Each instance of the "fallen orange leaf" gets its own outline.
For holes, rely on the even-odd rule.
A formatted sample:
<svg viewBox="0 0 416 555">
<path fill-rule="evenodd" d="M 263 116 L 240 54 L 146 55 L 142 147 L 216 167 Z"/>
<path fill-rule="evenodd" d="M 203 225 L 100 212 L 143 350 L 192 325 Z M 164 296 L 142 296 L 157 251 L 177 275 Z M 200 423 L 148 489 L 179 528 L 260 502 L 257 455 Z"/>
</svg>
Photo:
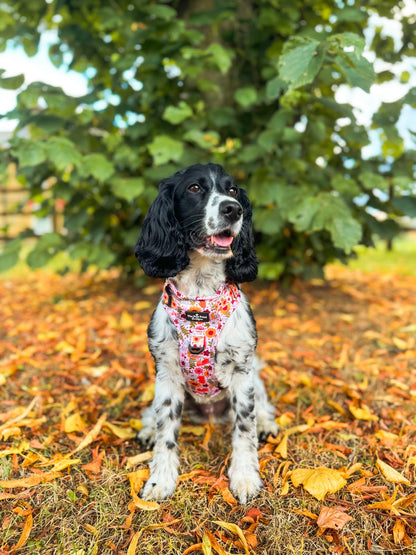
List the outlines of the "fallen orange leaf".
<svg viewBox="0 0 416 555">
<path fill-rule="evenodd" d="M 19 549 L 24 546 L 27 542 L 33 525 L 33 518 L 32 514 L 28 514 L 26 518 L 22 533 L 16 545 L 12 549 L 13 551 Z"/>
<path fill-rule="evenodd" d="M 346 514 L 345 509 L 341 507 L 329 507 L 323 506 L 317 520 L 317 525 L 321 528 L 333 528 L 337 530 L 341 530 L 352 518 L 350 515 Z"/>
<path fill-rule="evenodd" d="M 5 480 L 0 480 L 0 487 L 13 489 L 16 488 L 23 488 L 35 486 L 41 483 L 51 481 L 58 477 L 62 476 L 61 472 L 53 471 L 37 474 L 32 474 L 25 478 Z"/>
</svg>

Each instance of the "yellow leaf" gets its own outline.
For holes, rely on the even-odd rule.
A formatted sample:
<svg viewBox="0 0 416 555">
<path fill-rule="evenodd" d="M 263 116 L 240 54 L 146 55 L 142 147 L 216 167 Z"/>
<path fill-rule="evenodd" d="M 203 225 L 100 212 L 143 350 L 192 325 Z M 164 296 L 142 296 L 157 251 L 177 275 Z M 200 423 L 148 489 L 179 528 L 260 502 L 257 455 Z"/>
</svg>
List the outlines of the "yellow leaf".
<svg viewBox="0 0 416 555">
<path fill-rule="evenodd" d="M 89 493 L 88 489 L 85 484 L 81 484 L 77 486 L 76 491 L 88 497 Z"/>
<path fill-rule="evenodd" d="M 216 524 L 228 530 L 239 537 L 244 547 L 246 554 L 246 555 L 250 555 L 248 544 L 243 532 L 240 527 L 235 524 L 222 521 L 212 521 Z"/>
<path fill-rule="evenodd" d="M 146 462 L 151 459 L 153 455 L 153 451 L 148 451 L 131 457 L 127 457 L 127 468 L 130 468 L 144 462 Z"/>
<path fill-rule="evenodd" d="M 76 459 L 64 458 L 54 463 L 53 469 L 56 471 L 60 471 L 65 469 L 73 465 L 81 463 L 81 459 Z"/>
<path fill-rule="evenodd" d="M 206 555 L 212 555 L 212 546 L 209 538 L 207 534 L 205 533 L 202 539 L 202 546 L 203 554 Z"/>
<path fill-rule="evenodd" d="M 398 337 L 393 337 L 392 340 L 393 344 L 400 350 L 407 350 L 408 346 L 408 343 L 404 340 L 403 340 Z"/>
<path fill-rule="evenodd" d="M 127 555 L 135 555 L 138 543 L 138 541 L 143 531 L 143 529 L 134 534 L 130 543 L 127 551 Z"/>
<path fill-rule="evenodd" d="M 293 509 L 293 512 L 306 516 L 314 520 L 317 520 L 319 516 L 306 509 Z"/>
<path fill-rule="evenodd" d="M 0 438 L 4 439 L 6 441 L 11 437 L 15 437 L 21 435 L 21 429 L 17 426 L 12 426 L 7 428 L 3 428 L 0 433 Z"/>
<path fill-rule="evenodd" d="M 149 511 L 153 511 L 157 510 L 161 507 L 160 506 L 157 502 L 149 501 L 144 500 L 138 497 L 136 493 L 132 495 L 134 505 L 138 508 L 142 510 Z"/>
<path fill-rule="evenodd" d="M 288 493 L 289 489 L 289 481 L 286 479 L 283 484 L 281 490 L 281 495 L 286 495 Z"/>
<path fill-rule="evenodd" d="M 109 422 L 105 422 L 103 425 L 103 428 L 109 429 L 112 433 L 114 435 L 120 439 L 129 439 L 137 437 L 135 436 L 137 435 L 135 431 L 130 428 L 125 428 L 121 427 Z"/>
<path fill-rule="evenodd" d="M 106 415 L 104 412 L 101 416 L 95 425 L 87 435 L 81 442 L 73 452 L 73 454 L 83 449 L 89 445 L 97 438 L 106 419 Z"/>
<path fill-rule="evenodd" d="M 301 484 L 309 493 L 319 500 L 323 500 L 327 493 L 334 493 L 344 487 L 347 482 L 340 471 L 323 467 L 321 467 L 314 469 L 297 469 L 292 471 L 291 478 L 293 484 L 296 488 Z"/>
<path fill-rule="evenodd" d="M 182 426 L 180 430 L 181 435 L 182 434 L 191 434 L 195 436 L 203 436 L 206 432 L 206 428 L 203 426 Z"/>
<path fill-rule="evenodd" d="M 276 421 L 280 428 L 286 428 L 292 421 L 293 419 L 294 418 L 286 413 L 283 413 L 280 417 L 276 418 Z"/>
<path fill-rule="evenodd" d="M 140 311 L 141 310 L 146 309 L 151 307 L 151 303 L 148 301 L 137 301 L 133 306 L 134 310 Z"/>
<path fill-rule="evenodd" d="M 392 433 L 380 429 L 373 435 L 378 439 L 383 440 L 387 440 L 393 442 L 397 441 L 400 437 L 396 434 Z"/>
<path fill-rule="evenodd" d="M 129 424 L 134 430 L 139 431 L 142 429 L 142 423 L 141 419 L 133 419 L 133 418 L 129 420 Z"/>
<path fill-rule="evenodd" d="M 345 471 L 345 473 L 344 477 L 349 477 L 356 472 L 360 470 L 361 470 L 362 466 L 363 466 L 362 463 L 356 463 L 352 465 Z"/>
<path fill-rule="evenodd" d="M 289 436 L 297 433 L 302 433 L 308 430 L 311 426 L 307 424 L 302 424 L 304 425 L 299 425 L 286 429 L 284 433 Z"/>
<path fill-rule="evenodd" d="M 81 431 L 85 429 L 86 425 L 85 421 L 82 419 L 81 415 L 77 412 L 65 418 L 64 431 L 67 433 L 77 432 Z"/>
<path fill-rule="evenodd" d="M 85 526 L 86 530 L 92 534 L 96 537 L 99 535 L 98 530 L 93 526 L 87 523 Z"/>
<path fill-rule="evenodd" d="M 148 468 L 144 469 L 140 469 L 134 472 L 128 473 L 127 475 L 130 483 L 132 495 L 134 493 L 138 493 L 141 489 L 145 481 L 149 478 L 150 472 Z"/>
<path fill-rule="evenodd" d="M 377 467 L 386 479 L 387 481 L 395 483 L 402 483 L 406 485 L 410 485 L 410 481 L 397 471 L 391 467 L 391 466 L 377 458 L 376 465 Z"/>
<path fill-rule="evenodd" d="M 123 311 L 121 316 L 119 325 L 120 329 L 125 330 L 126 330 L 130 329 L 134 327 L 134 321 L 130 314 L 126 311 Z"/>
<path fill-rule="evenodd" d="M 357 407 L 353 405 L 350 405 L 349 408 L 350 412 L 351 412 L 355 419 L 359 420 L 370 421 L 377 421 L 378 417 L 372 413 L 369 407 L 363 404 L 361 407 Z"/>
<path fill-rule="evenodd" d="M 210 542 L 212 547 L 218 554 L 219 555 L 227 555 L 223 548 L 221 547 L 216 538 L 209 530 L 206 530 L 205 534 L 208 538 Z"/>
<path fill-rule="evenodd" d="M 288 438 L 287 434 L 285 433 L 281 441 L 274 451 L 275 454 L 279 454 L 282 458 L 287 459 L 288 454 L 287 450 Z"/>
<path fill-rule="evenodd" d="M 71 354 L 75 351 L 75 347 L 67 342 L 68 341 L 60 341 L 55 347 L 55 351 L 65 354 Z"/>
</svg>

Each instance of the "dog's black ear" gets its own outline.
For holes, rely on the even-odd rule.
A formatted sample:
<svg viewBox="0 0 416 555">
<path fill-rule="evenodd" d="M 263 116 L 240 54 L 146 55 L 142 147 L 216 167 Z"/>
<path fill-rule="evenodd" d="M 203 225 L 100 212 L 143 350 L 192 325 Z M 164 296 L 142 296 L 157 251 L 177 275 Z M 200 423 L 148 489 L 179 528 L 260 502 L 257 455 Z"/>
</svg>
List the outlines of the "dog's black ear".
<svg viewBox="0 0 416 555">
<path fill-rule="evenodd" d="M 159 187 L 159 194 L 149 209 L 144 221 L 139 239 L 134 249 L 134 253 L 146 274 L 151 277 L 165 278 L 174 276 L 183 270 L 189 263 L 184 234 L 174 212 L 174 202 L 173 198 L 174 184 L 171 180 L 163 180 Z"/>
<path fill-rule="evenodd" d="M 243 223 L 242 228 L 239 234 L 234 240 L 232 244 L 232 249 L 234 256 L 226 261 L 226 272 L 227 278 L 237 283 L 253 281 L 257 275 L 258 265 L 254 245 L 254 239 L 252 227 L 252 212 L 250 202 L 244 190 L 240 189 L 238 199 L 243 209 Z"/>
</svg>

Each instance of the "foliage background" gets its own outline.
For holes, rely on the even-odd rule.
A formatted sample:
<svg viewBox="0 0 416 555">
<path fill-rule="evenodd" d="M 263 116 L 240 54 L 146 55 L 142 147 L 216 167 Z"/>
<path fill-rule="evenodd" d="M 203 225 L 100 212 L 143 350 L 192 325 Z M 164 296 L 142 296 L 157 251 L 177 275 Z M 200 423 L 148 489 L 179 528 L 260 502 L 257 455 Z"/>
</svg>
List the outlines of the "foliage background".
<svg viewBox="0 0 416 555">
<path fill-rule="evenodd" d="M 141 221 L 156 193 L 158 180 L 191 163 L 213 161 L 223 164 L 248 191 L 255 208 L 255 223 L 262 278 L 318 276 L 327 262 L 335 257 L 345 261 L 357 243 L 371 244 L 374 233 L 389 240 L 399 232 L 396 215 L 416 216 L 414 193 L 414 150 L 406 149 L 396 125 L 405 105 L 416 108 L 415 88 L 410 88 L 400 100 L 382 104 L 371 121 L 380 141 L 380 156 L 363 160 L 362 149 L 369 141 L 369 130 L 358 124 L 353 106 L 336 101 L 336 92 L 343 84 L 369 91 L 373 83 L 411 79 L 408 71 L 395 76 L 394 68 L 414 54 L 412 30 L 415 17 L 401 15 L 404 1 L 370 0 L 363 4 L 349 0 L 297 0 L 185 1 L 122 0 L 116 3 L 103 3 L 97 0 L 35 0 L 31 2 L 6 0 L 0 4 L 0 49 L 21 44 L 29 56 L 36 54 L 42 32 L 54 28 L 58 40 L 49 48 L 53 64 L 81 72 L 88 81 L 89 92 L 79 99 L 66 95 L 62 89 L 39 82 L 24 86 L 24 76 L 0 77 L 0 87 L 19 89 L 17 108 L 6 116 L 20 120 L 10 147 L 2 152 L 3 170 L 13 161 L 18 162 L 19 178 L 37 205 L 37 215 L 51 214 L 59 204 L 64 216 L 64 234 L 50 233 L 38 239 L 26 259 L 31 268 L 41 267 L 55 254 L 64 250 L 85 269 L 90 263 L 102 268 L 121 266 L 132 273 L 138 266 L 131 253 Z M 384 63 L 376 74 L 365 50 L 364 32 L 371 14 L 402 21 L 402 38 L 398 45 L 377 26 L 369 49 Z M 12 267 L 18 259 L 22 237 L 7 244 L 0 258 L 0 269 Z M 380 212 L 388 216 L 382 222 L 377 216 Z"/>
</svg>

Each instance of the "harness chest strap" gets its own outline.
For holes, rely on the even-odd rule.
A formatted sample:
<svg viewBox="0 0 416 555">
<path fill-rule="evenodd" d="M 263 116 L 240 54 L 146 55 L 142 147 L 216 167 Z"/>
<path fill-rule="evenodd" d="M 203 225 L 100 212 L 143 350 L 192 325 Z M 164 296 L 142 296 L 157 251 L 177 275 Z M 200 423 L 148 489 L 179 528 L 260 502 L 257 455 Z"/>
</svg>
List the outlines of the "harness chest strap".
<svg viewBox="0 0 416 555">
<path fill-rule="evenodd" d="M 211 297 L 184 297 L 169 278 L 165 283 L 162 304 L 174 324 L 178 334 L 179 352 L 180 365 L 189 391 L 193 394 L 202 397 L 214 397 L 222 391 L 215 374 L 215 356 L 219 335 L 226 322 L 237 307 L 241 299 L 241 294 L 236 284 L 229 282 L 223 283 L 215 295 Z"/>
</svg>

